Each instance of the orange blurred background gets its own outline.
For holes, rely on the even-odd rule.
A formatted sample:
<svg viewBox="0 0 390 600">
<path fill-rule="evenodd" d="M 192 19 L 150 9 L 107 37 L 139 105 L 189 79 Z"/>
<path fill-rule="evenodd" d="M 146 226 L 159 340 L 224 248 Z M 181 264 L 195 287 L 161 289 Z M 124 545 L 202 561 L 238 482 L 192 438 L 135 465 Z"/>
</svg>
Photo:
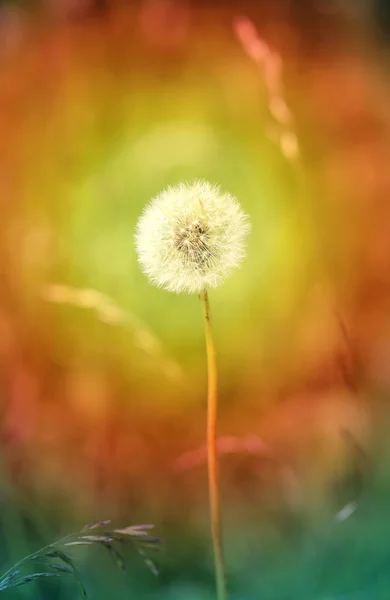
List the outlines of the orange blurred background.
<svg viewBox="0 0 390 600">
<path fill-rule="evenodd" d="M 207 500 L 204 456 L 206 377 L 202 326 L 197 298 L 174 296 L 150 287 L 137 268 L 132 238 L 137 217 L 148 199 L 169 183 L 199 177 L 210 178 L 235 194 L 252 218 L 253 230 L 246 263 L 238 274 L 211 298 L 220 367 L 220 425 L 224 503 L 230 526 L 285 506 L 309 515 L 343 507 L 333 488 L 361 468 L 361 455 L 372 449 L 387 410 L 390 349 L 389 118 L 386 62 L 367 26 L 366 15 L 356 10 L 326 10 L 325 4 L 284 2 L 214 4 L 151 0 L 129 6 L 115 1 L 96 8 L 86 0 L 82 3 L 48 2 L 28 8 L 11 5 L 2 8 L 0 98 L 1 159 L 0 296 L 1 442 L 5 479 L 33 501 L 60 502 L 78 517 L 131 514 L 146 519 L 207 526 Z M 256 38 L 264 52 L 256 63 Z"/>
</svg>

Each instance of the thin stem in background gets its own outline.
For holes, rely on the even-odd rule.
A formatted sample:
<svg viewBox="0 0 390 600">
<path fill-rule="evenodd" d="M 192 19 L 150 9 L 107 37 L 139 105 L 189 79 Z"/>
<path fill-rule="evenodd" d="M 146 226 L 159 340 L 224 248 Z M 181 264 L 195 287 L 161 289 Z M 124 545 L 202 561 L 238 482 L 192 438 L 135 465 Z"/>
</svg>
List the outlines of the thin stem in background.
<svg viewBox="0 0 390 600">
<path fill-rule="evenodd" d="M 209 303 L 207 289 L 201 293 L 201 300 L 203 309 L 207 356 L 208 380 L 207 436 L 208 477 L 209 485 L 209 497 L 211 528 L 218 600 L 227 600 L 226 581 L 222 541 L 220 500 L 218 458 L 216 444 L 217 422 L 217 373 L 215 349 L 213 338 L 211 325 Z"/>
</svg>

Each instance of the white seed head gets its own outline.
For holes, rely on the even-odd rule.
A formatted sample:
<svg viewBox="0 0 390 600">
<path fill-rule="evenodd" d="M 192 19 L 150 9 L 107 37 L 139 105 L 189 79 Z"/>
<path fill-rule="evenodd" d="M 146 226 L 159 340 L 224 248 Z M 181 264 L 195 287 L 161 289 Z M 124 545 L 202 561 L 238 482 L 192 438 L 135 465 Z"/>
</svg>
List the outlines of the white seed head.
<svg viewBox="0 0 390 600">
<path fill-rule="evenodd" d="M 153 283 L 172 292 L 200 293 L 203 289 L 217 287 L 245 257 L 245 239 L 250 230 L 249 220 L 234 197 L 227 193 L 222 193 L 219 187 L 204 181 L 196 181 L 192 184 L 181 183 L 176 186 L 169 187 L 150 201 L 138 222 L 135 238 L 138 259 L 142 269 Z"/>
</svg>

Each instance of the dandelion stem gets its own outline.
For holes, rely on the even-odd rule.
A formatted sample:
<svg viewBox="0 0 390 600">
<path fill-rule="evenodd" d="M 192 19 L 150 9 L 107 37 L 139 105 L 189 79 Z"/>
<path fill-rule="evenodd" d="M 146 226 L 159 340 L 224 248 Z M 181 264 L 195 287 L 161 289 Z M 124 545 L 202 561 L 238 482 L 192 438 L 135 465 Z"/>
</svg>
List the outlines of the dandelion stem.
<svg viewBox="0 0 390 600">
<path fill-rule="evenodd" d="M 216 447 L 217 417 L 217 374 L 216 357 L 211 324 L 208 294 L 205 288 L 200 296 L 202 304 L 204 317 L 208 373 L 207 445 L 208 467 L 209 497 L 211 528 L 217 591 L 217 596 L 218 600 L 227 600 L 225 568 L 224 564 L 222 540 L 220 500 L 218 459 Z"/>
</svg>

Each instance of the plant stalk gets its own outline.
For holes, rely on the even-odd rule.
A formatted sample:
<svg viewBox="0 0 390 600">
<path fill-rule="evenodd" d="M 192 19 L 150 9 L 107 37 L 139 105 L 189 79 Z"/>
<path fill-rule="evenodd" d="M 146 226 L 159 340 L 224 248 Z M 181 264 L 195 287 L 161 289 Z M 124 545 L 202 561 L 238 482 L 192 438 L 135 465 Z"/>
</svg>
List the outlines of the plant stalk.
<svg viewBox="0 0 390 600">
<path fill-rule="evenodd" d="M 207 452 L 209 495 L 210 517 L 216 581 L 217 595 L 217 600 L 227 600 L 226 579 L 223 552 L 221 520 L 219 479 L 218 457 L 216 444 L 217 430 L 217 370 L 215 349 L 211 325 L 209 302 L 206 288 L 200 295 L 203 309 L 207 357 L 208 379 L 207 429 Z"/>
</svg>

